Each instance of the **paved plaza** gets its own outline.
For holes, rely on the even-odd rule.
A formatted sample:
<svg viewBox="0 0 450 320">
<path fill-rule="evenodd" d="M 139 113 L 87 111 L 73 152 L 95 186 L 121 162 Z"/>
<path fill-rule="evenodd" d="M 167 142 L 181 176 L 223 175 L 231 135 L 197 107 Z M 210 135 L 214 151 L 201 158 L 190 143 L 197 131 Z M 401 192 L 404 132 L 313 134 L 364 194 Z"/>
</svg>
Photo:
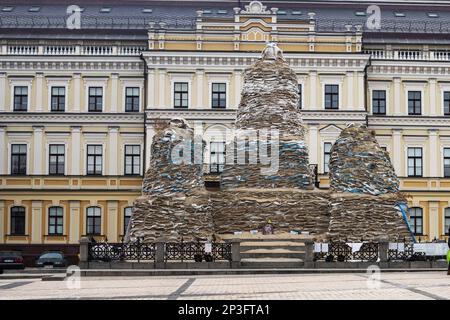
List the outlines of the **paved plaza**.
<svg viewBox="0 0 450 320">
<path fill-rule="evenodd" d="M 384 273 L 371 278 L 364 273 L 272 275 L 182 276 L 148 277 L 136 277 L 82 278 L 80 282 L 73 278 L 69 281 L 43 281 L 39 279 L 0 279 L 0 299 L 154 299 L 173 300 L 194 299 L 198 300 L 215 299 L 274 299 L 278 300 L 299 299 L 370 299 L 401 299 L 409 300 L 450 299 L 450 277 L 444 272 L 406 272 Z"/>
</svg>

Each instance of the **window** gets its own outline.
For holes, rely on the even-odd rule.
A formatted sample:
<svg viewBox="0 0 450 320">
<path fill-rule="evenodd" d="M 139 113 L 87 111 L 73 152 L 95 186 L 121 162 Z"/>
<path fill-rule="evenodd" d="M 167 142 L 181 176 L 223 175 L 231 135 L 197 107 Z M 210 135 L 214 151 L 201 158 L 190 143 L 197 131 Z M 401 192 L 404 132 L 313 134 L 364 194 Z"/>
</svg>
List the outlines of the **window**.
<svg viewBox="0 0 450 320">
<path fill-rule="evenodd" d="M 339 86 L 337 85 L 325 85 L 325 109 L 338 109 L 339 101 Z"/>
<path fill-rule="evenodd" d="M 131 218 L 132 212 L 132 207 L 126 207 L 124 210 L 124 234 L 125 236 L 127 231 L 128 225 L 129 223 Z"/>
<path fill-rule="evenodd" d="M 292 11 L 292 15 L 301 15 L 302 13 L 302 11 Z"/>
<path fill-rule="evenodd" d="M 224 167 L 225 161 L 225 142 L 211 142 L 210 145 L 210 172 L 213 173 L 218 173 L 222 172 Z"/>
<path fill-rule="evenodd" d="M 372 93 L 372 108 L 373 114 L 378 114 L 385 115 L 386 113 L 386 91 L 384 90 L 373 90 Z"/>
<path fill-rule="evenodd" d="M 405 13 L 401 12 L 396 12 L 394 13 L 395 17 L 405 17 L 406 16 Z"/>
<path fill-rule="evenodd" d="M 148 8 L 144 8 L 143 10 L 142 8 L 142 13 L 152 13 L 152 9 Z"/>
<path fill-rule="evenodd" d="M 14 144 L 12 145 L 11 146 L 11 174 L 20 175 L 25 175 L 26 173 L 27 155 L 27 145 L 25 144 Z"/>
<path fill-rule="evenodd" d="M 329 171 L 329 163 L 331 152 L 332 143 L 326 142 L 324 144 L 324 173 L 328 173 Z"/>
<path fill-rule="evenodd" d="M 444 157 L 443 161 L 444 165 L 444 177 L 450 177 L 450 148 L 444 148 L 443 153 Z"/>
<path fill-rule="evenodd" d="M 64 111 L 65 109 L 65 87 L 52 87 L 51 90 L 51 111 Z"/>
<path fill-rule="evenodd" d="M 28 101 L 28 87 L 26 86 L 15 86 L 14 89 L 14 111 L 27 111 Z"/>
<path fill-rule="evenodd" d="M 298 84 L 298 94 L 299 94 L 298 109 L 301 110 L 302 108 L 302 84 Z"/>
<path fill-rule="evenodd" d="M 450 115 L 450 91 L 445 91 L 444 94 L 444 115 Z"/>
<path fill-rule="evenodd" d="M 139 87 L 128 87 L 126 88 L 125 107 L 125 111 L 128 112 L 138 112 L 140 107 L 140 102 Z"/>
<path fill-rule="evenodd" d="M 438 18 L 439 17 L 438 13 L 430 12 L 426 14 L 429 16 L 427 17 L 434 18 Z"/>
<path fill-rule="evenodd" d="M 139 175 L 140 173 L 140 146 L 138 145 L 126 145 L 125 148 L 125 174 L 128 175 Z"/>
<path fill-rule="evenodd" d="M 102 145 L 88 145 L 87 148 L 87 174 L 90 175 L 101 175 L 102 173 Z"/>
<path fill-rule="evenodd" d="M 174 108 L 188 108 L 188 83 L 182 82 L 175 82 L 174 85 Z"/>
<path fill-rule="evenodd" d="M 56 145 L 49 145 L 49 174 L 52 175 L 64 175 L 65 171 L 65 146 L 63 145 L 58 145 L 54 144 Z"/>
<path fill-rule="evenodd" d="M 89 107 L 88 111 L 93 112 L 100 112 L 102 111 L 103 97 L 103 88 L 101 87 L 90 87 L 89 90 Z"/>
<path fill-rule="evenodd" d="M 411 115 L 420 115 L 421 113 L 421 91 L 408 91 L 408 114 Z"/>
<path fill-rule="evenodd" d="M 63 208 L 54 206 L 49 208 L 48 225 L 49 229 L 48 230 L 48 234 L 51 235 L 63 235 Z"/>
<path fill-rule="evenodd" d="M 410 225 L 414 234 L 417 235 L 423 235 L 423 216 L 422 209 L 417 207 L 414 207 L 409 209 L 409 215 Z"/>
<path fill-rule="evenodd" d="M 109 7 L 103 7 L 100 9 L 100 13 L 109 13 L 111 12 L 111 8 Z"/>
<path fill-rule="evenodd" d="M 87 208 L 87 212 L 86 227 L 87 227 L 86 231 L 87 235 L 100 235 L 101 233 L 101 212 L 99 207 L 89 207 Z"/>
<path fill-rule="evenodd" d="M 212 108 L 225 108 L 226 106 L 226 84 L 224 83 L 213 83 L 212 86 Z"/>
<path fill-rule="evenodd" d="M 11 235 L 25 235 L 25 208 L 20 206 L 13 206 L 11 209 L 10 231 Z"/>
<path fill-rule="evenodd" d="M 449 236 L 450 220 L 450 208 L 445 208 L 444 215 L 444 234 L 448 236 Z"/>
<path fill-rule="evenodd" d="M 421 177 L 422 175 L 422 166 L 423 168 L 422 159 L 422 148 L 418 147 L 410 147 L 412 148 L 408 148 L 408 176 L 411 177 Z"/>
<path fill-rule="evenodd" d="M 362 11 L 356 11 L 355 14 L 357 16 L 366 16 L 366 12 Z"/>
<path fill-rule="evenodd" d="M 31 12 L 39 12 L 41 8 L 40 6 L 33 6 L 29 8 L 28 11 Z"/>
</svg>

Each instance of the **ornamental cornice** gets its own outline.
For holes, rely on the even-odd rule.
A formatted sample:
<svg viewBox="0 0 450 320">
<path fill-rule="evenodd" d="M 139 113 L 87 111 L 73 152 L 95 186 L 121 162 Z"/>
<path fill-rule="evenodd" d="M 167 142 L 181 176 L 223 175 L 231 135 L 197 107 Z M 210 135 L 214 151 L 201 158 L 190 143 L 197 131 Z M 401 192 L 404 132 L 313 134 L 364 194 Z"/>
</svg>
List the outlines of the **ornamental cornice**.
<svg viewBox="0 0 450 320">
<path fill-rule="evenodd" d="M 122 113 L 112 114 L 93 114 L 71 113 L 53 114 L 55 113 L 23 113 L 19 114 L 12 112 L 8 112 L 6 113 L 0 113 L 0 124 L 17 123 L 25 123 L 56 124 L 66 123 L 71 124 L 81 124 L 90 123 L 109 124 L 114 123 L 116 124 L 133 123 L 141 125 L 144 120 L 144 114 L 126 114 Z"/>
<path fill-rule="evenodd" d="M 33 70 L 46 71 L 58 71 L 63 72 L 68 71 L 75 72 L 104 71 L 125 71 L 129 72 L 132 71 L 143 72 L 144 68 L 144 63 L 141 61 L 120 61 L 120 58 L 116 61 L 70 61 L 69 58 L 64 61 L 42 61 L 22 59 L 23 60 L 0 60 L 0 70 L 7 71 L 29 71 Z"/>
<path fill-rule="evenodd" d="M 441 127 L 450 127 L 450 118 L 448 117 L 400 117 L 377 117 L 369 116 L 368 119 L 369 126 L 396 126 L 403 127 L 407 126 L 418 127 L 422 127 L 427 130 L 430 126 Z"/>
<path fill-rule="evenodd" d="M 392 77 L 405 76 L 418 77 L 416 76 L 433 77 L 448 76 L 450 73 L 450 64 L 447 62 L 441 62 L 439 61 L 435 62 L 413 61 L 393 61 L 390 63 L 385 63 L 376 65 L 372 65 L 368 67 L 367 71 L 369 79 L 372 76 L 382 75 Z"/>
</svg>

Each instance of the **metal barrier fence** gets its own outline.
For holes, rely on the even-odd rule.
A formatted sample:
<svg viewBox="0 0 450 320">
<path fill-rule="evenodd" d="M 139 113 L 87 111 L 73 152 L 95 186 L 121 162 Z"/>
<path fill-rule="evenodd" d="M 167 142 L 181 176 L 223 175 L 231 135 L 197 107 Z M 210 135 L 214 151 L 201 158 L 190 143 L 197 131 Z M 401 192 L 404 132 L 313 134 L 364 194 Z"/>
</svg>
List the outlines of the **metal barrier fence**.
<svg viewBox="0 0 450 320">
<path fill-rule="evenodd" d="M 139 240 L 134 242 L 124 243 L 92 242 L 88 244 L 88 261 L 102 261 L 106 262 L 113 261 L 155 261 L 158 249 L 160 250 L 165 262 L 170 261 L 194 261 L 198 262 L 205 261 L 209 262 L 218 261 L 231 261 L 231 243 L 224 243 L 214 242 L 210 243 L 202 242 L 186 242 L 182 241 L 178 242 L 154 243 L 146 243 Z"/>
</svg>

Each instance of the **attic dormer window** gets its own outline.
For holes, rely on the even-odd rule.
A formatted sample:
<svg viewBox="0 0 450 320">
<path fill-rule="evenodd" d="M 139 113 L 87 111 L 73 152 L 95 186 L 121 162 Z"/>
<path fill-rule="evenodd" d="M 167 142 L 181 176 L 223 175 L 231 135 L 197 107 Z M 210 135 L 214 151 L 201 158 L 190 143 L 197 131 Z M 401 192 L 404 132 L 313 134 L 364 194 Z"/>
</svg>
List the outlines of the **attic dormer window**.
<svg viewBox="0 0 450 320">
<path fill-rule="evenodd" d="M 142 8 L 142 13 L 148 13 L 146 14 L 152 13 L 152 9 L 148 8 L 144 8 L 143 10 Z"/>
<path fill-rule="evenodd" d="M 6 6 L 2 8 L 2 11 L 5 12 L 12 12 L 14 8 L 13 6 Z"/>
<path fill-rule="evenodd" d="M 401 12 L 396 12 L 394 13 L 395 17 L 405 17 L 406 16 L 405 13 Z"/>
<path fill-rule="evenodd" d="M 301 15 L 302 13 L 302 11 L 292 11 L 292 15 Z"/>
<path fill-rule="evenodd" d="M 39 12 L 41 8 L 40 6 L 33 6 L 31 7 L 30 7 L 28 11 L 31 12 Z"/>
<path fill-rule="evenodd" d="M 111 12 L 111 8 L 109 7 L 104 7 L 100 9 L 100 13 L 109 13 Z"/>
<path fill-rule="evenodd" d="M 427 13 L 428 17 L 433 18 L 437 18 L 440 16 L 436 13 L 432 13 L 431 12 Z"/>
</svg>

